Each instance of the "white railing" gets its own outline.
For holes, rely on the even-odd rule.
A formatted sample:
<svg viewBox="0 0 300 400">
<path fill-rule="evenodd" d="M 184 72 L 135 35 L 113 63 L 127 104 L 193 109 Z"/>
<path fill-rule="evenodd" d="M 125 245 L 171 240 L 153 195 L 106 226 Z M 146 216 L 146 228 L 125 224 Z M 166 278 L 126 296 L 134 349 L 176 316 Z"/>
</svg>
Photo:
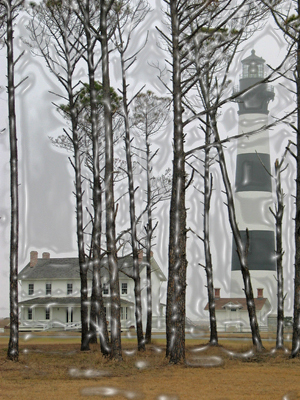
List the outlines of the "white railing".
<svg viewBox="0 0 300 400">
<path fill-rule="evenodd" d="M 26 328 L 37 329 L 45 331 L 50 329 L 54 326 L 53 325 L 52 321 L 23 321 L 23 324 L 19 327 L 22 328 Z"/>
<path fill-rule="evenodd" d="M 271 84 L 260 83 L 256 86 L 254 87 L 258 87 L 261 85 L 259 84 L 264 84 L 266 88 L 266 92 L 267 91 L 274 93 L 274 86 L 270 85 Z M 233 88 L 232 94 L 234 95 L 239 94 L 240 90 L 240 86 L 239 85 L 235 85 Z"/>
<path fill-rule="evenodd" d="M 82 326 L 81 322 L 71 322 L 64 324 L 64 330 L 80 330 Z"/>
</svg>

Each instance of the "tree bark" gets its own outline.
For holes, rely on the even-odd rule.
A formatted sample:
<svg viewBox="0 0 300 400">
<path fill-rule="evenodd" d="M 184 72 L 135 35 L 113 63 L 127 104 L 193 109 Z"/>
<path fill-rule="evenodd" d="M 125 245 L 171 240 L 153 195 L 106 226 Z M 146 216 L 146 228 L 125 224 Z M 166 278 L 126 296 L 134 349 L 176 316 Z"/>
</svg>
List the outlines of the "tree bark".
<svg viewBox="0 0 300 400">
<path fill-rule="evenodd" d="M 283 271 L 282 260 L 283 256 L 282 241 L 282 224 L 284 209 L 283 197 L 284 197 L 281 186 L 281 173 L 280 169 L 283 163 L 278 164 L 278 160 L 276 160 L 275 165 L 276 192 L 277 199 L 276 216 L 275 214 L 276 226 L 276 251 L 277 273 L 277 326 L 276 345 L 276 349 L 284 349 L 284 340 L 283 336 L 284 330 L 284 304 L 283 285 L 284 281 L 283 276 Z"/>
<path fill-rule="evenodd" d="M 169 363 L 177 363 L 185 360 L 185 330 L 186 274 L 187 263 L 186 256 L 186 219 L 185 196 L 185 169 L 184 138 L 182 116 L 183 112 L 182 103 L 181 80 L 181 61 L 179 43 L 179 19 L 177 7 L 178 2 L 174 0 L 170 0 L 170 12 L 172 36 L 172 54 L 173 70 L 172 75 L 173 91 L 173 111 L 174 115 L 173 136 L 173 171 L 170 213 L 169 250 L 169 267 L 167 293 L 166 326 L 166 335 L 167 342 L 166 355 L 169 359 Z"/>
<path fill-rule="evenodd" d="M 93 277 L 93 290 L 91 302 L 91 312 L 93 319 L 91 329 L 95 342 L 95 337 L 97 320 L 99 320 L 102 331 L 100 331 L 100 347 L 103 354 L 107 356 L 110 352 L 108 344 L 109 340 L 102 296 L 100 272 L 101 250 L 100 246 L 101 242 L 101 196 L 100 173 L 99 157 L 100 153 L 99 146 L 99 132 L 97 120 L 97 94 L 95 84 L 95 66 L 94 57 L 95 39 L 91 37 L 90 22 L 90 3 L 88 0 L 86 4 L 85 21 L 85 32 L 87 44 L 87 60 L 89 77 L 90 97 L 92 146 L 93 184 L 93 201 L 94 215 L 92 235 L 92 255 Z"/>
<path fill-rule="evenodd" d="M 6 43 L 7 51 L 7 65 L 8 99 L 9 129 L 10 151 L 10 184 L 11 206 L 10 246 L 10 335 L 7 355 L 8 359 L 15 361 L 19 361 L 19 340 L 18 301 L 18 253 L 19 231 L 19 211 L 18 188 L 18 160 L 17 137 L 16 125 L 15 104 L 14 62 L 13 41 L 13 22 L 14 18 L 12 0 L 6 2 L 7 19 L 6 23 L 7 29 Z"/>
<path fill-rule="evenodd" d="M 210 236 L 209 225 L 210 203 L 212 191 L 212 175 L 210 180 L 209 168 L 210 160 L 209 153 L 210 149 L 208 146 L 205 150 L 205 161 L 204 184 L 204 240 L 205 262 L 205 268 L 207 279 L 208 301 L 209 310 L 210 328 L 210 344 L 215 346 L 218 345 L 218 341 L 217 324 L 215 312 L 215 300 L 213 280 L 213 273 L 212 260 L 210 250 Z M 208 145 L 210 142 L 210 135 L 211 131 L 209 127 L 209 116 L 207 113 L 206 123 L 207 121 L 206 130 L 206 144 Z"/>
<path fill-rule="evenodd" d="M 103 90 L 104 119 L 105 127 L 105 192 L 106 214 L 106 232 L 107 252 L 110 280 L 111 302 L 111 357 L 117 360 L 122 360 L 121 335 L 120 308 L 120 299 L 119 276 L 116 246 L 115 221 L 114 196 L 114 185 L 113 181 L 114 165 L 112 118 L 110 92 L 109 65 L 108 39 L 107 36 L 107 13 L 109 12 L 106 1 L 101 1 L 100 20 L 101 41 L 102 55 L 102 68 Z"/>
<path fill-rule="evenodd" d="M 147 164 L 146 168 L 147 176 L 147 224 L 146 233 L 147 237 L 146 248 L 146 270 L 147 292 L 147 318 L 146 327 L 145 340 L 146 344 L 151 344 L 152 328 L 152 295 L 151 272 L 151 244 L 153 231 L 152 216 L 152 204 L 151 197 L 152 199 L 151 188 L 151 174 L 150 157 L 151 159 L 150 150 L 150 146 L 147 127 L 146 123 L 146 160 Z"/>
</svg>

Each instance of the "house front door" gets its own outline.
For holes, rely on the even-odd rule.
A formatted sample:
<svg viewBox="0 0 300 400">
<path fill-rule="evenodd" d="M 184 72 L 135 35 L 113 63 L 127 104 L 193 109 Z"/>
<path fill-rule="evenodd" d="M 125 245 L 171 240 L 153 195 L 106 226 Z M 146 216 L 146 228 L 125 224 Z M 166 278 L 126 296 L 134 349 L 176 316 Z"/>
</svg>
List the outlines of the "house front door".
<svg viewBox="0 0 300 400">
<path fill-rule="evenodd" d="M 73 308 L 67 308 L 66 311 L 66 323 L 73 322 Z"/>
</svg>

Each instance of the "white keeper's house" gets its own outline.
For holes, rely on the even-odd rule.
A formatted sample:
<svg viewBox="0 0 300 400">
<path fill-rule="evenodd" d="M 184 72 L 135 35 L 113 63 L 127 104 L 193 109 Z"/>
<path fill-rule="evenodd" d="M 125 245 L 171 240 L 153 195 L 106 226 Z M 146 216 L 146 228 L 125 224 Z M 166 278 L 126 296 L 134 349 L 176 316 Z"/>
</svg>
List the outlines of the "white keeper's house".
<svg viewBox="0 0 300 400">
<path fill-rule="evenodd" d="M 75 329 L 81 329 L 80 312 L 80 278 L 78 258 L 51 258 L 48 252 L 42 253 L 42 258 L 38 258 L 38 252 L 32 251 L 30 255 L 30 261 L 18 275 L 19 287 L 20 330 Z M 128 275 L 132 274 L 132 256 L 126 256 L 118 259 L 121 305 L 121 328 L 126 329 L 135 325 L 135 313 L 134 282 Z M 161 285 L 167 279 L 152 254 L 151 260 L 152 306 L 152 320 L 153 330 L 165 329 L 165 305 L 161 303 Z M 104 302 L 108 324 L 110 323 L 110 298 L 109 275 L 105 259 L 101 268 L 101 273 Z M 146 329 L 146 259 L 140 251 L 139 260 L 142 294 L 143 318 L 143 328 Z M 88 295 L 91 296 L 92 284 L 92 268 L 88 272 Z"/>
<path fill-rule="evenodd" d="M 250 330 L 249 316 L 245 297 L 238 297 L 222 298 L 220 295 L 220 288 L 215 288 L 215 311 L 218 331 L 223 331 L 228 332 L 232 331 L 239 332 L 249 332 Z M 254 300 L 256 310 L 257 320 L 260 330 L 268 330 L 269 318 L 271 307 L 270 301 L 263 295 L 263 288 L 257 288 L 257 296 Z M 207 303 L 205 307 L 205 311 L 209 311 L 209 304 Z"/>
</svg>

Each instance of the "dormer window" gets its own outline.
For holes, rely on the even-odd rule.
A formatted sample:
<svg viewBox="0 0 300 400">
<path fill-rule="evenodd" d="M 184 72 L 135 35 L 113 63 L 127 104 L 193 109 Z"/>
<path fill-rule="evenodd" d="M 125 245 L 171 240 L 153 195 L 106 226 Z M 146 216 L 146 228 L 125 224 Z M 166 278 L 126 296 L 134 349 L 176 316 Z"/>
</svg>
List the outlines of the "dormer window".
<svg viewBox="0 0 300 400">
<path fill-rule="evenodd" d="M 109 293 L 109 287 L 107 283 L 103 283 L 103 295 L 108 295 Z"/>
<path fill-rule="evenodd" d="M 33 295 L 34 293 L 34 285 L 35 284 L 31 283 L 29 284 L 28 285 L 28 295 Z"/>
<path fill-rule="evenodd" d="M 73 284 L 71 283 L 67 283 L 67 295 L 69 295 L 73 293 Z"/>
<path fill-rule="evenodd" d="M 52 289 L 51 284 L 50 283 L 46 283 L 46 295 L 51 295 Z"/>
<path fill-rule="evenodd" d="M 240 304 L 238 304 L 231 302 L 228 303 L 221 307 L 224 309 L 226 309 L 230 311 L 234 311 L 233 312 L 243 308 L 244 307 Z"/>
</svg>

